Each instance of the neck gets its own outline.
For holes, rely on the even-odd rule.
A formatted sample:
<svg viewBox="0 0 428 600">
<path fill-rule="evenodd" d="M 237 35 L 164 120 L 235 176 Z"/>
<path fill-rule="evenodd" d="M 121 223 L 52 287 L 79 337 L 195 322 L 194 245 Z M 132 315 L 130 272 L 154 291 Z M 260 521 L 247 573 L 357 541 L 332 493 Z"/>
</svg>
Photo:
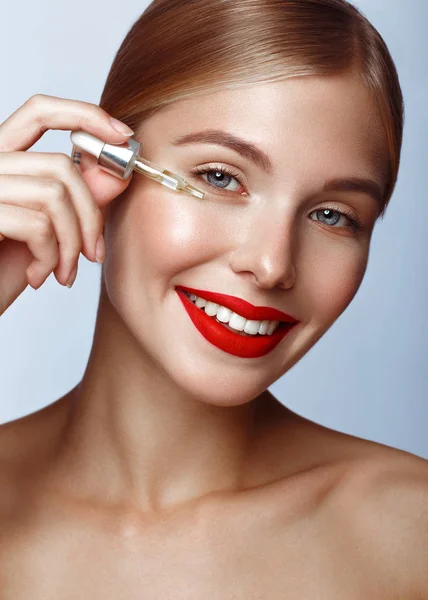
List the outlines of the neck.
<svg viewBox="0 0 428 600">
<path fill-rule="evenodd" d="M 284 409 L 267 391 L 254 399 L 238 406 L 216 406 L 191 396 L 176 386 L 147 354 L 143 354 L 141 348 L 111 305 L 105 302 L 100 304 L 93 345 L 87 367 L 80 384 L 69 393 L 70 407 L 68 420 L 63 432 L 61 449 L 57 457 L 57 468 L 70 493 L 103 502 L 129 504 L 150 512 L 178 505 L 212 494 L 236 492 L 251 485 L 252 474 L 250 468 L 265 415 L 275 404 Z"/>
</svg>

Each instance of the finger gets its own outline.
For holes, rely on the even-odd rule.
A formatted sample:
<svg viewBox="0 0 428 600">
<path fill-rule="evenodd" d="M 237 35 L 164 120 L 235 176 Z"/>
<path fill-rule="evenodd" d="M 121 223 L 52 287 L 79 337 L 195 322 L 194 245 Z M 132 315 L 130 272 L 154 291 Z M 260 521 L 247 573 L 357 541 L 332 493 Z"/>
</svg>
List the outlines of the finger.
<svg viewBox="0 0 428 600">
<path fill-rule="evenodd" d="M 0 204 L 0 230 L 3 236 L 10 239 L 26 243 L 34 258 L 27 270 L 28 283 L 37 289 L 46 279 L 53 270 L 58 262 L 59 254 L 57 239 L 50 218 L 41 212 L 17 206 Z"/>
<path fill-rule="evenodd" d="M 29 284 L 26 269 L 31 264 L 33 257 L 26 244 L 10 239 L 5 238 L 0 244 L 1 251 L 0 254 L 0 271 L 1 275 L 0 296 L 0 317 L 4 313 Z"/>
<path fill-rule="evenodd" d="M 98 161 L 96 157 L 84 151 L 80 148 L 74 145 L 72 145 L 71 159 L 74 165 L 78 170 L 81 174 L 97 165 Z"/>
<path fill-rule="evenodd" d="M 0 153 L 0 177 L 6 177 L 3 187 L 5 191 L 0 193 L 7 203 L 7 175 L 19 175 L 23 173 L 51 179 L 60 179 L 67 188 L 69 199 L 76 213 L 82 234 L 83 252 L 88 259 L 95 262 L 95 251 L 96 243 L 103 230 L 103 216 L 88 186 L 76 169 L 70 157 L 64 154 L 16 151 L 14 152 Z M 22 204 L 26 202 L 24 193 L 19 193 L 19 187 L 13 197 Z M 57 198 L 50 196 L 52 202 L 57 202 Z M 69 211 L 64 216 L 63 220 L 70 215 Z M 29 196 L 32 197 L 31 188 L 29 188 Z M 108 179 L 117 179 L 112 175 Z"/>
<path fill-rule="evenodd" d="M 5 120 L 0 126 L 0 152 L 27 150 L 40 139 L 45 132 L 50 129 L 59 130 L 84 130 L 107 142 L 116 143 L 123 142 L 131 137 L 118 132 L 111 124 L 109 114 L 98 106 L 94 104 L 81 101 L 67 99 L 41 94 L 36 94 L 30 98 Z"/>
<path fill-rule="evenodd" d="M 71 157 L 73 163 L 80 173 L 83 179 L 90 190 L 95 201 L 98 207 L 103 208 L 124 191 L 132 181 L 133 173 L 125 180 L 110 174 L 100 167 L 95 157 L 73 145 Z"/>
<path fill-rule="evenodd" d="M 60 180 L 26 175 L 0 175 L 0 206 L 14 206 L 29 209 L 40 212 L 49 217 L 52 223 L 59 247 L 59 259 L 54 271 L 57 281 L 63 285 L 67 282 L 71 273 L 79 258 L 82 247 L 82 238 L 79 220 L 69 196 L 67 188 Z"/>
</svg>

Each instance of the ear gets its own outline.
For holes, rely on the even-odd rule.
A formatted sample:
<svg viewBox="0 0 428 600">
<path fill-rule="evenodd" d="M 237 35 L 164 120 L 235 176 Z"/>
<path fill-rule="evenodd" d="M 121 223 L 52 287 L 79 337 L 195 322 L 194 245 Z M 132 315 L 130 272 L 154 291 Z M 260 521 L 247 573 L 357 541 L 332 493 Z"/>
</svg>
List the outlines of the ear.
<svg viewBox="0 0 428 600">
<path fill-rule="evenodd" d="M 105 171 L 99 166 L 95 157 L 73 145 L 72 156 L 72 160 L 91 192 L 105 219 L 108 213 L 108 205 L 127 188 L 133 178 L 133 173 L 127 180 L 123 180 Z"/>
</svg>

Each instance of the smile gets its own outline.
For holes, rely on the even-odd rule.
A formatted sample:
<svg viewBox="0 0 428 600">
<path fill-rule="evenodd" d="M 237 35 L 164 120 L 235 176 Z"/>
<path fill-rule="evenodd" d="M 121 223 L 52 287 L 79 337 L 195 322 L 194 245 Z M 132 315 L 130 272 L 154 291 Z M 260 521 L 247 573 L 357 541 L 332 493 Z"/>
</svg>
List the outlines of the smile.
<svg viewBox="0 0 428 600">
<path fill-rule="evenodd" d="M 288 315 L 276 309 L 264 307 L 256 307 L 238 298 L 211 292 L 203 292 L 205 297 L 192 293 L 200 290 L 179 287 L 176 291 L 192 322 L 205 339 L 225 352 L 244 358 L 255 358 L 263 356 L 273 350 L 278 344 L 299 322 Z M 231 308 L 238 308 L 240 313 L 234 312 Z M 259 319 L 249 319 L 248 316 L 255 316 Z M 271 319 L 279 316 L 285 320 Z M 222 301 L 221 305 L 213 300 Z M 263 319 L 259 317 L 267 317 Z"/>
<path fill-rule="evenodd" d="M 228 328 L 242 335 L 272 335 L 277 328 L 280 322 L 272 320 L 249 320 L 225 307 L 184 291 L 184 292 L 197 307 L 204 310 L 207 315 L 214 318 Z"/>
<path fill-rule="evenodd" d="M 275 320 L 282 321 L 293 324 L 299 320 L 280 310 L 269 307 L 262 307 L 254 306 L 248 302 L 240 298 L 226 294 L 222 294 L 204 290 L 179 286 L 177 289 L 197 296 L 208 301 L 212 302 L 227 308 L 248 320 Z"/>
</svg>

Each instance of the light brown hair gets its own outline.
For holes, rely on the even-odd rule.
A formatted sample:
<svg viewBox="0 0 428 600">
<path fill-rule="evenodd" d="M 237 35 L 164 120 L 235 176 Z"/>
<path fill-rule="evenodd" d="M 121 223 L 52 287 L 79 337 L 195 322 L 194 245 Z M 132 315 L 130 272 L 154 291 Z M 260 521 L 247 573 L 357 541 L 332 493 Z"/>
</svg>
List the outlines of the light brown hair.
<svg viewBox="0 0 428 600">
<path fill-rule="evenodd" d="M 201 93 L 306 75 L 336 75 L 356 70 L 374 102 L 388 154 L 385 158 L 387 173 L 382 210 L 379 216 L 383 217 L 397 181 L 404 125 L 404 103 L 395 64 L 381 35 L 357 8 L 345 0 L 154 0 L 132 26 L 122 43 L 114 59 L 101 96 L 100 106 L 110 114 L 123 121 L 136 131 L 146 118 L 174 101 Z"/>
</svg>

